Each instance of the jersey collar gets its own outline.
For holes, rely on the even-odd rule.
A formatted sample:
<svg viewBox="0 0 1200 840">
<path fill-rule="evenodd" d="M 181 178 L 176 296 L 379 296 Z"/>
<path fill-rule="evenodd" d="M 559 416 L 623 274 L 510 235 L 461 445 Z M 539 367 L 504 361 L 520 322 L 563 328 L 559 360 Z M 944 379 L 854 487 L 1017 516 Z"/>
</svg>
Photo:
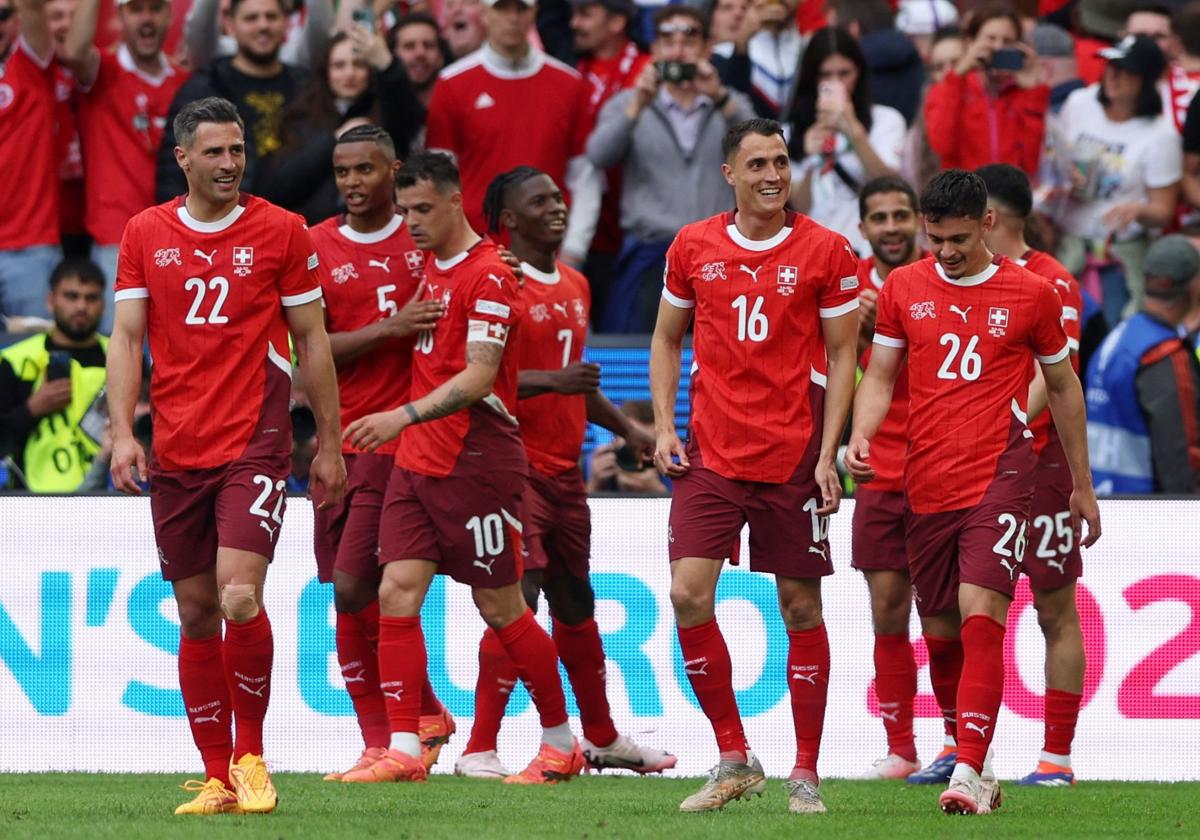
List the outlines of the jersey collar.
<svg viewBox="0 0 1200 840">
<path fill-rule="evenodd" d="M 126 71 L 137 76 L 151 86 L 159 87 L 169 78 L 174 76 L 176 71 L 166 56 L 160 50 L 159 59 L 163 69 L 157 76 L 149 74 L 138 68 L 126 44 L 121 44 L 118 48 L 116 54 L 118 64 Z"/>
<path fill-rule="evenodd" d="M 499 54 L 489 43 L 485 43 L 480 49 L 482 64 L 488 72 L 502 79 L 522 79 L 534 76 L 541 70 L 545 62 L 545 56 L 541 51 L 531 46 L 529 51 L 525 57 L 516 61 L 511 60 Z"/>
<path fill-rule="evenodd" d="M 528 263 L 522 261 L 521 266 L 522 270 L 527 278 L 544 285 L 554 285 L 560 282 L 561 275 L 556 265 L 553 271 L 549 273 L 541 271 Z"/>
<path fill-rule="evenodd" d="M 951 278 L 946 275 L 940 263 L 935 261 L 935 268 L 939 276 L 946 282 L 959 287 L 971 287 L 979 285 L 990 279 L 997 273 L 1000 267 L 1000 260 L 998 256 L 980 273 L 959 278 Z"/>
<path fill-rule="evenodd" d="M 191 216 L 186 207 L 186 195 L 181 197 L 177 209 L 178 218 L 187 227 L 195 232 L 208 234 L 221 232 L 232 226 L 245 211 L 245 197 L 243 193 L 243 199 L 223 218 L 210 222 L 205 222 L 198 220 Z"/>
<path fill-rule="evenodd" d="M 785 224 L 778 233 L 766 240 L 752 240 L 742 234 L 738 229 L 735 222 L 735 212 L 728 213 L 726 217 L 726 230 L 728 235 L 738 246 L 751 251 L 767 251 L 781 244 L 792 232 L 796 214 L 788 210 L 785 219 Z"/>
<path fill-rule="evenodd" d="M 404 217 L 397 213 L 392 218 L 383 228 L 372 232 L 361 232 L 354 230 L 347 222 L 339 226 L 338 231 L 343 237 L 358 244 L 376 244 L 389 238 L 403 225 Z"/>
</svg>

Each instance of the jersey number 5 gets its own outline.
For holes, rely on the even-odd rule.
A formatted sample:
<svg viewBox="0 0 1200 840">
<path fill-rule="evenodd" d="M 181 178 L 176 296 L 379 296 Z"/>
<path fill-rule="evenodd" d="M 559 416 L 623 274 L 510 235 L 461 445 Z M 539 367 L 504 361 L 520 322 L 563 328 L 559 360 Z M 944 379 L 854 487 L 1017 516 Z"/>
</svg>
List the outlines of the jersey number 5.
<svg viewBox="0 0 1200 840">
<path fill-rule="evenodd" d="M 224 276 L 215 276 L 206 283 L 203 279 L 196 277 L 187 279 L 184 285 L 185 291 L 194 294 L 191 306 L 185 318 L 185 323 L 189 325 L 218 324 L 227 324 L 229 320 L 228 316 L 221 314 L 221 309 L 227 297 L 229 290 L 229 281 Z M 206 318 L 199 313 L 201 309 L 208 292 L 212 292 L 217 296 Z"/>
</svg>

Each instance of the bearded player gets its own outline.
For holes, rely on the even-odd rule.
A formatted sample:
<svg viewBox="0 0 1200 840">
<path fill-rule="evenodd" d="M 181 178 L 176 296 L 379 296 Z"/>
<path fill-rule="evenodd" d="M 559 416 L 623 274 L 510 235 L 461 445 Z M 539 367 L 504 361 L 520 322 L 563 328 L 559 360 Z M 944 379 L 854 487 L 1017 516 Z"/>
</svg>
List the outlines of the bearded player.
<svg viewBox="0 0 1200 840">
<path fill-rule="evenodd" d="M 436 257 L 426 268 L 426 297 L 441 301 L 445 309 L 434 328 L 419 334 L 413 361 L 410 400 L 392 411 L 363 416 L 348 427 L 343 437 L 355 448 L 371 451 L 400 436 L 381 521 L 379 562 L 385 566 L 381 585 L 380 678 L 387 702 L 391 733 L 389 750 L 369 770 L 383 780 L 420 781 L 428 774 L 420 758 L 418 723 L 427 652 L 418 614 L 434 573 L 447 574 L 470 587 L 481 616 L 495 634 L 534 698 L 544 730 L 539 754 L 522 773 L 506 778 L 511 783 L 552 783 L 569 780 L 583 769 L 584 757 L 569 725 L 554 643 L 537 622 L 520 592 L 522 527 L 519 516 L 527 478 L 527 462 L 514 413 L 517 402 L 517 354 L 507 347 L 523 312 L 517 281 L 492 242 L 480 238 L 467 223 L 458 171 L 447 155 L 423 152 L 410 159 L 397 174 L 398 199 L 416 244 Z"/>
<path fill-rule="evenodd" d="M 1035 358 L 1045 377 L 1048 402 L 1062 440 L 1073 481 L 1070 508 L 1073 527 L 1083 518 L 1088 525 L 1085 547 L 1100 538 L 1100 522 L 1088 462 L 1082 390 L 1071 366 L 1060 301 L 1049 282 L 1003 257 L 995 257 L 984 242 L 996 219 L 988 208 L 986 186 L 976 174 L 953 169 L 936 176 L 920 197 L 926 232 L 936 258 L 894 270 L 880 297 L 872 358 L 856 395 L 853 429 L 845 461 L 855 480 L 865 483 L 876 477 L 871 442 L 889 411 L 894 380 L 907 354 L 910 397 L 910 444 L 904 469 L 910 511 L 906 533 L 909 567 L 924 634 L 945 639 L 961 638 L 963 663 L 956 699 L 957 764 L 938 804 L 945 813 L 986 814 L 1000 806 L 1001 792 L 990 767 L 989 752 L 1003 693 L 1005 623 L 1025 548 L 1035 460 L 1026 414 L 1029 374 Z"/>
<path fill-rule="evenodd" d="M 674 755 L 640 746 L 615 730 L 606 694 L 604 650 L 594 616 L 595 597 L 589 578 L 591 516 L 579 461 L 588 421 L 607 428 L 648 459 L 653 456 L 653 438 L 629 421 L 599 390 L 600 366 L 582 361 L 590 308 L 590 290 L 586 277 L 555 259 L 565 233 L 567 210 L 561 190 L 549 175 L 531 167 L 518 167 L 493 178 L 484 197 L 484 212 L 492 234 L 508 231 L 512 253 L 520 260 L 525 282 L 521 293 L 527 310 L 515 346 L 519 361 L 517 417 L 530 466 L 530 481 L 526 492 L 523 538 L 527 550 L 522 586 L 527 603 L 536 610 L 540 592 L 545 594 L 553 619 L 553 639 L 579 704 L 583 733 L 582 748 L 589 765 L 595 769 L 618 768 L 641 773 L 659 772 L 675 765 Z M 518 676 L 493 630 L 488 630 L 481 641 L 474 721 L 470 740 L 455 769 L 460 775 L 488 777 L 508 776 L 496 755 L 496 742 L 509 693 Z"/>
<path fill-rule="evenodd" d="M 821 609 L 821 577 L 833 573 L 828 540 L 828 516 L 837 510 L 841 490 L 834 461 L 855 385 L 859 261 L 844 238 L 785 208 L 792 173 L 780 125 L 771 120 L 750 120 L 731 127 L 725 136 L 723 173 L 734 191 L 736 210 L 683 227 L 668 251 L 665 285 L 652 344 L 650 370 L 657 439 L 655 464 L 675 481 L 668 531 L 672 598 L 685 670 L 700 706 L 713 727 L 720 756 L 705 785 L 681 804 L 681 811 L 712 811 L 765 787 L 765 777 L 746 740 L 733 689 L 730 654 L 714 616 L 716 584 L 725 559 L 737 550 L 743 525 L 750 523 L 750 570 L 774 573 L 789 643 L 788 680 L 797 745 L 796 764 L 786 785 L 791 812 L 824 813 L 817 772 L 830 666 L 829 647 Z M 682 341 L 694 314 L 695 334 L 690 435 L 686 447 L 677 435 L 674 420 Z"/>
<path fill-rule="evenodd" d="M 408 400 L 415 334 L 433 327 L 443 310 L 439 301 L 420 298 L 424 258 L 394 206 L 394 176 L 399 167 L 392 137 L 375 125 L 361 125 L 340 135 L 333 150 L 334 179 L 348 210 L 311 230 L 320 260 L 330 269 L 323 279 L 326 325 L 338 374 L 342 428 L 365 415 L 399 406 Z M 379 682 L 378 659 L 380 570 L 377 555 L 380 513 L 397 446 L 391 441 L 372 454 L 342 445 L 348 473 L 346 497 L 339 506 L 315 510 L 314 535 L 319 580 L 333 582 L 338 660 L 364 741 L 364 752 L 347 772 L 326 775 L 327 781 L 368 782 L 376 780 L 368 770 L 388 748 L 390 738 L 385 701 Z M 422 691 L 421 728 L 422 758 L 430 769 L 455 726 L 426 679 Z"/>
<path fill-rule="evenodd" d="M 274 811 L 277 797 L 263 758 L 262 727 L 270 696 L 273 649 L 271 626 L 263 607 L 263 587 L 282 523 L 291 453 L 289 331 L 292 335 L 317 422 L 320 449 L 309 476 L 318 505 L 338 505 L 347 479 L 340 449 L 337 384 L 321 308 L 321 278 L 313 242 L 300 217 L 238 191 L 245 164 L 244 125 L 231 102 L 213 96 L 191 103 L 175 118 L 176 161 L 187 177 L 188 194 L 135 215 L 124 231 L 117 278 L 115 327 L 108 354 L 108 391 L 113 442 L 111 473 L 116 489 L 138 494 L 137 480 L 149 476 L 151 509 L 162 575 L 173 587 L 180 618 L 179 674 L 185 712 L 205 766 L 206 780 L 184 786 L 198 795 L 175 810 L 177 814 Z M 155 426 L 150 468 L 131 428 L 140 385 L 143 341 L 147 336 L 154 362 L 150 392 Z"/>
</svg>

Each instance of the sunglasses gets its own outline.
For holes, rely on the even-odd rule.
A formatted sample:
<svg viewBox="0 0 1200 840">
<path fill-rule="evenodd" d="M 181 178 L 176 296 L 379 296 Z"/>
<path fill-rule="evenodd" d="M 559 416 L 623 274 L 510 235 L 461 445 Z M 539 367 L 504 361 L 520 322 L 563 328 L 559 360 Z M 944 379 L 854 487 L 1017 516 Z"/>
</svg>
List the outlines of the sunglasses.
<svg viewBox="0 0 1200 840">
<path fill-rule="evenodd" d="M 702 34 L 700 28 L 694 24 L 682 23 L 665 23 L 658 27 L 657 32 L 658 37 L 668 37 L 674 34 L 680 34 L 689 37 L 698 36 Z"/>
<path fill-rule="evenodd" d="M 16 13 L 12 7 L 0 7 L 0 23 L 6 22 Z"/>
</svg>

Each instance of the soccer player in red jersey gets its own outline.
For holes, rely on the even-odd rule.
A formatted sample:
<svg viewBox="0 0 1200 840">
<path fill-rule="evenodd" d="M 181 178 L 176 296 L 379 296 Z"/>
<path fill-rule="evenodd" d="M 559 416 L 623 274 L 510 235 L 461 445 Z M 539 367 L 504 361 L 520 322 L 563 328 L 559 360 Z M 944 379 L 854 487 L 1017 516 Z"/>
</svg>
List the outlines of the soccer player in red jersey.
<svg viewBox="0 0 1200 840">
<path fill-rule="evenodd" d="M 754 119 L 732 126 L 725 135 L 723 175 L 733 188 L 737 209 L 683 227 L 669 249 L 663 295 L 651 349 L 650 372 L 657 439 L 655 465 L 675 481 L 670 517 L 671 594 L 686 671 L 699 704 L 713 726 L 721 758 L 703 788 L 680 805 L 682 811 L 712 810 L 766 787 L 761 765 L 749 750 L 733 691 L 730 655 L 714 616 L 715 589 L 724 560 L 737 550 L 743 524 L 750 523 L 750 569 L 774 574 L 789 639 L 788 680 L 797 744 L 796 764 L 787 785 L 792 812 L 824 812 L 816 769 L 828 688 L 829 646 L 821 611 L 820 578 L 833 572 L 828 543 L 828 516 L 836 511 L 842 494 L 834 460 L 853 393 L 856 365 L 858 259 L 843 237 L 785 208 L 792 173 L 781 128 L 775 121 Z M 695 315 L 695 357 L 691 388 L 692 414 L 687 447 L 677 437 L 674 420 L 682 338 Z"/>
<path fill-rule="evenodd" d="M 853 428 L 845 463 L 856 480 L 868 483 L 875 475 L 871 442 L 890 408 L 893 381 L 907 353 L 909 381 L 909 447 L 904 473 L 910 509 L 905 541 L 919 614 L 927 638 L 961 639 L 963 663 L 956 699 L 957 764 L 939 804 L 946 813 L 987 813 L 1000 805 L 1000 791 L 987 758 L 1003 693 L 1005 624 L 1025 546 L 1035 460 L 1025 414 L 1032 360 L 1039 362 L 1073 479 L 1070 508 L 1073 527 L 1087 520 L 1086 547 L 1100 538 L 1100 522 L 1088 464 L 1082 391 L 1068 359 L 1069 347 L 1061 322 L 1062 305 L 1049 282 L 1007 259 L 994 257 L 983 240 L 994 224 L 983 180 L 973 173 L 952 169 L 935 177 L 921 197 L 920 207 L 936 261 L 925 260 L 894 270 L 880 297 L 872 358 L 856 395 Z"/>
<path fill-rule="evenodd" d="M 905 542 L 904 518 L 907 505 L 904 492 L 903 465 L 907 441 L 908 400 L 906 372 L 901 367 L 887 415 L 872 446 L 877 474 L 873 483 L 856 489 L 852 531 L 852 567 L 862 572 L 868 585 L 874 634 L 875 688 L 888 742 L 888 755 L 872 764 L 868 778 L 906 778 L 920 770 L 913 732 L 914 703 L 917 681 L 917 667 L 909 633 L 912 593 Z M 859 261 L 859 350 L 862 369 L 869 365 L 879 294 L 893 269 L 921 260 L 923 254 L 916 241 L 919 220 L 916 195 L 909 183 L 895 176 L 885 176 L 867 182 L 859 193 L 860 229 L 874 254 Z"/>
<path fill-rule="evenodd" d="M 1071 524 L 1070 499 L 1072 481 L 1058 430 L 1045 411 L 1046 389 L 1043 377 L 1036 375 L 1030 389 L 1029 414 L 1037 463 L 1033 476 L 1033 489 L 1028 546 L 1022 569 L 1029 579 L 1035 608 L 1046 645 L 1044 715 L 1045 743 L 1036 770 L 1018 782 L 1025 785 L 1058 786 L 1074 784 L 1070 753 L 1082 697 L 1084 668 L 1084 644 L 1076 600 L 1076 582 L 1082 573 L 1082 555 Z M 992 164 L 976 170 L 988 189 L 988 202 L 997 220 L 986 240 L 989 248 L 1050 281 L 1062 302 L 1062 322 L 1068 338 L 1072 366 L 1077 376 L 1082 298 L 1076 278 L 1050 254 L 1030 248 L 1023 233 L 1034 202 L 1028 177 L 1020 170 L 1008 164 Z"/>
<path fill-rule="evenodd" d="M 419 757 L 418 719 L 427 657 L 419 612 L 433 575 L 441 572 L 470 587 L 481 616 L 495 634 L 534 698 L 544 728 L 540 751 L 523 773 L 505 779 L 513 783 L 565 782 L 583 769 L 584 756 L 569 727 L 554 643 L 527 607 L 520 588 L 522 540 L 520 514 L 528 465 L 513 411 L 517 402 L 517 354 L 505 349 L 524 310 L 516 280 L 494 244 L 475 233 L 467 222 L 458 171 L 447 154 L 420 153 L 409 159 L 397 174 L 398 202 L 416 244 L 436 257 L 426 268 L 425 297 L 441 301 L 446 310 L 433 329 L 420 333 L 413 358 L 410 401 L 391 411 L 361 417 L 347 428 L 343 437 L 356 448 L 371 451 L 400 436 L 381 520 L 379 561 L 382 565 L 379 665 L 391 729 L 390 749 L 369 769 L 382 780 L 421 781 L 428 775 Z"/>
<path fill-rule="evenodd" d="M 136 481 L 147 477 L 161 573 L 172 584 L 180 615 L 179 672 L 185 712 L 205 765 L 206 781 L 188 785 L 198 796 L 177 809 L 176 814 L 273 811 L 277 798 L 263 758 L 262 729 L 270 695 L 273 648 L 271 627 L 263 606 L 263 586 L 282 523 L 291 450 L 289 332 L 293 338 L 316 419 L 321 446 L 309 472 L 314 494 L 331 506 L 339 503 L 347 480 L 340 449 L 335 371 L 323 322 L 318 257 L 301 217 L 238 191 L 244 164 L 243 125 L 235 107 L 224 99 L 206 98 L 187 105 L 175 120 L 176 157 L 188 180 L 188 194 L 135 215 L 122 240 L 115 327 L 108 353 L 108 390 L 113 442 L 111 470 L 115 487 L 130 494 L 140 492 Z M 150 469 L 131 428 L 141 381 L 142 345 L 147 335 L 154 362 L 151 385 L 154 431 Z"/>
<path fill-rule="evenodd" d="M 77 123 L 85 160 L 85 226 L 93 241 L 92 258 L 105 272 L 112 290 L 119 247 L 126 223 L 135 214 L 154 204 L 156 160 L 172 98 L 188 76 L 165 55 L 162 46 L 171 22 L 171 4 L 165 0 L 117 0 L 117 16 L 124 39 L 115 51 L 102 53 L 94 44 L 100 10 L 100 0 L 80 0 L 64 45 L 64 61 L 79 86 Z M 100 330 L 110 332 L 114 308 L 111 299 Z"/>
<path fill-rule="evenodd" d="M 489 186 L 484 203 L 491 232 L 506 230 L 525 277 L 522 295 L 526 311 L 515 346 L 519 361 L 517 417 L 531 469 L 523 519 L 523 543 L 527 551 L 522 586 L 526 601 L 535 611 L 540 593 L 545 593 L 553 619 L 553 639 L 577 698 L 584 734 L 582 750 L 592 768 L 620 768 L 642 773 L 658 772 L 675 766 L 675 756 L 641 746 L 616 731 L 606 696 L 604 651 L 594 616 L 594 594 L 589 580 L 590 512 L 579 462 L 588 420 L 602 425 L 651 458 L 654 439 L 631 423 L 599 390 L 600 367 L 582 360 L 590 305 L 589 284 L 583 275 L 554 258 L 565 231 L 567 209 L 561 190 L 547 174 L 530 167 L 519 167 L 499 175 Z M 496 742 L 507 700 L 518 675 L 494 631 L 488 629 L 481 640 L 475 714 L 470 742 L 455 768 L 460 775 L 488 777 L 507 776 L 496 754 Z"/>
<path fill-rule="evenodd" d="M 532 165 L 546 172 L 570 192 L 572 206 L 563 252 L 574 264 L 582 264 L 592 237 L 601 201 L 602 179 L 585 157 L 584 148 L 592 123 L 589 104 L 592 89 L 577 71 L 532 46 L 529 41 L 537 12 L 535 0 L 483 0 L 488 39 L 483 47 L 443 70 L 433 91 L 427 119 L 426 148 L 455 155 L 461 172 L 468 217 L 475 231 L 487 230 L 481 204 L 488 185 L 495 175 L 518 165 Z"/>
<path fill-rule="evenodd" d="M 334 180 L 346 205 L 347 213 L 328 219 L 311 231 L 320 261 L 330 269 L 322 278 L 326 325 L 338 374 L 342 428 L 368 414 L 396 407 L 408 400 L 413 343 L 416 333 L 432 328 L 443 310 L 439 301 L 421 298 L 424 257 L 394 206 L 394 175 L 399 166 L 393 139 L 377 125 L 363 125 L 346 131 L 337 140 L 333 154 Z M 326 781 L 375 781 L 367 769 L 385 753 L 391 739 L 378 669 L 379 606 L 378 595 L 380 572 L 377 555 L 380 516 L 397 446 L 390 442 L 372 454 L 342 445 L 348 476 L 346 496 L 340 505 L 315 509 L 314 538 L 319 580 L 334 583 L 337 655 L 364 741 L 364 753 L 348 772 L 327 774 Z M 426 680 L 422 698 L 422 756 L 431 768 L 455 725 Z"/>
</svg>

